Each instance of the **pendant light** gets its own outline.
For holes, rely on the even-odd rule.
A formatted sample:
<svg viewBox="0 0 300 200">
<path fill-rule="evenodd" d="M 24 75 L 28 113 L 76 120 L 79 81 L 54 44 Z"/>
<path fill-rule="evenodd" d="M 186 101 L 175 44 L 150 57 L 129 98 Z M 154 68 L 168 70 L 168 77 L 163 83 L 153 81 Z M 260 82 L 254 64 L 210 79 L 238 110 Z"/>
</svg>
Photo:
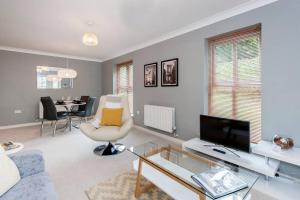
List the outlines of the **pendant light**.
<svg viewBox="0 0 300 200">
<path fill-rule="evenodd" d="M 69 68 L 68 57 L 66 60 L 66 68 L 64 69 L 60 69 L 58 72 L 58 76 L 62 78 L 76 78 L 77 76 L 77 72 L 74 70 Z"/>
<path fill-rule="evenodd" d="M 42 73 L 43 71 L 47 71 L 48 72 L 49 71 L 49 67 L 45 66 L 37 66 L 37 71 L 38 73 Z"/>
<path fill-rule="evenodd" d="M 98 40 L 97 36 L 93 33 L 89 32 L 85 32 L 82 38 L 83 45 L 84 44 L 88 46 L 97 46 L 98 44 Z"/>
<path fill-rule="evenodd" d="M 88 46 L 97 46 L 98 44 L 98 38 L 96 34 L 91 32 L 87 32 L 83 34 L 82 40 L 83 44 L 87 45 Z M 94 22 L 92 21 L 88 21 L 87 24 L 90 28 L 91 27 L 94 25 Z"/>
</svg>

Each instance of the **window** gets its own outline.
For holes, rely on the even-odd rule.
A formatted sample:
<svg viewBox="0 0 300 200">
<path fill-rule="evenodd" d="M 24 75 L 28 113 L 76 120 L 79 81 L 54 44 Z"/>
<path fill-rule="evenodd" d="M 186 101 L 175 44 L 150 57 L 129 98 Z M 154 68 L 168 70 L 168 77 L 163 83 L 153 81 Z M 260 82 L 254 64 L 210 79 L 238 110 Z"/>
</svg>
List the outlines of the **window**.
<svg viewBox="0 0 300 200">
<path fill-rule="evenodd" d="M 210 39 L 209 40 L 210 67 L 209 70 L 209 106 L 208 110 L 210 115 L 241 120 L 245 120 L 250 121 L 251 142 L 256 143 L 260 141 L 261 137 L 261 29 L 259 25 L 248 29 Z"/>
<path fill-rule="evenodd" d="M 117 65 L 117 77 L 116 82 L 117 82 L 116 86 L 116 90 L 117 94 L 127 94 L 128 96 L 129 105 L 130 109 L 130 112 L 133 113 L 133 66 L 132 61 L 128 61 L 130 62 L 122 63 Z"/>
</svg>

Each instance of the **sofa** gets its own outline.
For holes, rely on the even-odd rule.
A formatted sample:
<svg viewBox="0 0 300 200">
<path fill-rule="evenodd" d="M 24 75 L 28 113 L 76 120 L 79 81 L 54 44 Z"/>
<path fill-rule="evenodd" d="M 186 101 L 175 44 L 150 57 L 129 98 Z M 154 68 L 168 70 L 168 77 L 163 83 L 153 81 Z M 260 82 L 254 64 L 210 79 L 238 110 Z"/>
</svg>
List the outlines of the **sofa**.
<svg viewBox="0 0 300 200">
<path fill-rule="evenodd" d="M 10 155 L 9 156 L 15 163 L 19 171 L 21 179 L 17 184 L 0 197 L 0 200 L 57 200 L 58 198 L 53 185 L 48 175 L 45 171 L 45 166 L 43 157 L 41 152 L 36 150 L 31 150 L 29 151 L 23 151 Z"/>
</svg>

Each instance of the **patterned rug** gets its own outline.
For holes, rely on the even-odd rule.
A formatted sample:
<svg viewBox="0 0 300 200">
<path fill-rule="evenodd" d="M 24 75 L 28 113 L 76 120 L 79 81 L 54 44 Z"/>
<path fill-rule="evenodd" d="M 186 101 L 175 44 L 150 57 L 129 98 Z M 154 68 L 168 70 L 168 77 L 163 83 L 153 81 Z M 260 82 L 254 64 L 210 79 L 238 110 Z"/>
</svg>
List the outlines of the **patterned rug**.
<svg viewBox="0 0 300 200">
<path fill-rule="evenodd" d="M 87 196 L 91 200 L 137 200 L 134 195 L 136 180 L 137 175 L 135 171 L 131 171 L 122 174 L 113 178 L 109 180 L 98 184 L 86 191 Z M 142 193 L 138 200 L 171 200 L 172 198 L 162 191 L 155 186 L 146 193 Z M 143 178 L 141 181 L 141 187 L 150 182 Z"/>
<path fill-rule="evenodd" d="M 146 193 L 141 194 L 140 198 L 136 199 L 134 195 L 136 180 L 136 176 L 137 176 L 136 172 L 132 170 L 132 171 L 124 173 L 109 180 L 98 184 L 86 191 L 87 196 L 91 200 L 173 200 L 168 195 L 156 187 L 154 187 Z M 250 200 L 277 200 L 277 198 L 272 197 L 257 191 L 252 190 L 250 195 L 245 199 Z M 149 183 L 146 179 L 142 178 L 141 181 L 141 187 L 148 183 Z"/>
</svg>

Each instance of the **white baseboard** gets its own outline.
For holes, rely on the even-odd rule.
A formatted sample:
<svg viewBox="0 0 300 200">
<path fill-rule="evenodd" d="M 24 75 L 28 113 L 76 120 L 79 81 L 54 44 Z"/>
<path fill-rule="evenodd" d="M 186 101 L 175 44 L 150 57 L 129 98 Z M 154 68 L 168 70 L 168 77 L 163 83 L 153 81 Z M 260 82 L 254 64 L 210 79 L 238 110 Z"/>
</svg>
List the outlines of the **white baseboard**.
<svg viewBox="0 0 300 200">
<path fill-rule="evenodd" d="M 10 129 L 14 128 L 18 128 L 32 126 L 41 125 L 41 121 L 37 122 L 33 122 L 20 124 L 8 125 L 4 126 L 0 126 L 0 130 Z M 52 122 L 50 121 L 44 121 L 44 124 L 49 124 Z M 91 118 L 94 116 L 89 117 Z"/>
<path fill-rule="evenodd" d="M 16 124 L 12 125 L 0 126 L 0 130 L 3 130 L 17 128 L 25 127 L 34 126 L 41 125 L 41 122 L 32 122 L 30 123 Z M 50 121 L 44 121 L 44 124 L 49 124 L 52 122 Z"/>
<path fill-rule="evenodd" d="M 170 141 L 181 145 L 184 141 L 185 142 L 184 140 L 170 136 L 154 131 L 141 126 L 135 125 L 134 126 L 135 128 L 149 133 L 156 136 Z"/>
<path fill-rule="evenodd" d="M 12 125 L 2 126 L 0 126 L 0 130 L 10 129 L 15 128 L 25 127 L 32 126 L 40 125 L 42 123 L 40 122 L 32 122 L 30 123 L 16 124 Z"/>
</svg>

